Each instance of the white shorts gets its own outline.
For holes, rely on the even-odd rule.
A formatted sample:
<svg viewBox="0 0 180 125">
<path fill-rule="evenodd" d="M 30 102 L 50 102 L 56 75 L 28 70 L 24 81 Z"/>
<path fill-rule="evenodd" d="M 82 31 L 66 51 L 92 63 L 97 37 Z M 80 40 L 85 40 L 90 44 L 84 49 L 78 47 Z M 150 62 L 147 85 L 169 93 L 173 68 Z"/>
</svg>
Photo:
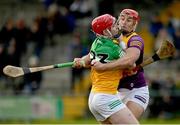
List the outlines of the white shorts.
<svg viewBox="0 0 180 125">
<path fill-rule="evenodd" d="M 118 90 L 119 92 L 120 97 L 124 104 L 126 104 L 128 101 L 132 101 L 139 104 L 140 105 L 144 108 L 144 112 L 145 111 L 149 102 L 149 93 L 148 86 L 144 86 L 146 87 L 136 88 L 135 88 L 131 90 L 123 88 L 122 88 Z"/>
<path fill-rule="evenodd" d="M 126 107 L 126 106 L 120 99 L 118 95 L 119 94 L 114 95 L 108 94 L 99 93 L 95 93 L 91 92 L 89 96 L 89 108 L 92 113 L 98 122 L 99 121 L 103 121 L 105 120 L 113 114 L 122 109 Z"/>
</svg>

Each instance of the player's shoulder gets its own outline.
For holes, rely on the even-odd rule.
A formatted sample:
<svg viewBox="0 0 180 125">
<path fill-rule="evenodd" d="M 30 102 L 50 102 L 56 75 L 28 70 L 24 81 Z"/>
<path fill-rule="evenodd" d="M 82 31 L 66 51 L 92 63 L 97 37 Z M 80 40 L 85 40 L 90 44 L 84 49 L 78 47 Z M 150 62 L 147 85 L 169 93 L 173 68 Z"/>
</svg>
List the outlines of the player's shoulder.
<svg viewBox="0 0 180 125">
<path fill-rule="evenodd" d="M 144 48 L 144 41 L 141 36 L 136 33 L 134 33 L 130 36 L 132 37 L 129 37 L 129 39 L 127 43 L 128 47 L 135 47 L 140 49 L 141 50 L 145 49 Z"/>
<path fill-rule="evenodd" d="M 144 41 L 142 37 L 136 33 L 135 32 L 130 36 L 129 41 L 129 42 L 133 41 L 137 41 L 145 43 L 144 42 Z"/>
</svg>

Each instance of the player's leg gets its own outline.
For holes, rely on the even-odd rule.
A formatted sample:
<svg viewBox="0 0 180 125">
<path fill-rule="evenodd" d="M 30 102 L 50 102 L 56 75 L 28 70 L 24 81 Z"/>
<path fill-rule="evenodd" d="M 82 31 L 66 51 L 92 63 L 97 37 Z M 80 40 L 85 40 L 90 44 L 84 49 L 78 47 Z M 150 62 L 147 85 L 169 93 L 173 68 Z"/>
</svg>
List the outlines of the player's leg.
<svg viewBox="0 0 180 125">
<path fill-rule="evenodd" d="M 138 122 L 137 120 L 126 106 L 121 100 L 120 100 L 118 95 L 105 94 L 101 93 L 95 94 L 91 93 L 89 99 L 89 107 L 92 113 L 98 121 L 102 124 L 134 124 L 138 124 Z"/>
<path fill-rule="evenodd" d="M 148 86 L 144 86 L 146 87 L 136 88 L 132 89 L 134 90 L 123 89 L 119 89 L 120 93 L 119 94 L 122 100 L 127 106 L 131 111 L 136 118 L 139 119 L 140 119 L 140 118 L 146 109 L 149 102 L 149 93 Z"/>
<path fill-rule="evenodd" d="M 129 109 L 137 119 L 140 119 L 144 111 L 144 108 L 140 105 L 135 102 L 131 101 L 128 101 L 126 104 Z"/>
<path fill-rule="evenodd" d="M 124 108 L 115 113 L 111 115 L 108 119 L 112 124 L 139 124 L 138 120 L 137 120 L 130 110 L 126 107 L 124 107 Z"/>
<path fill-rule="evenodd" d="M 89 109 L 97 121 L 101 123 L 101 121 L 104 121 L 105 120 L 103 116 L 99 113 L 97 111 L 94 105 L 94 99 L 95 99 L 97 95 L 94 93 L 90 92 L 88 102 Z M 103 123 L 105 124 L 110 124 L 108 121 L 108 120 Z"/>
</svg>

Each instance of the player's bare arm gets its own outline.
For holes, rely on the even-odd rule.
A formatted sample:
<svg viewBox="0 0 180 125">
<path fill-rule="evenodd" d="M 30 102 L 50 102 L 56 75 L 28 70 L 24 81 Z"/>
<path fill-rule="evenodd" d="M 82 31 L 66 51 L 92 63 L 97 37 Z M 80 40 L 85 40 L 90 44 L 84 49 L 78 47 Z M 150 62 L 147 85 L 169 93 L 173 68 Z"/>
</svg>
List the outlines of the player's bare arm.
<svg viewBox="0 0 180 125">
<path fill-rule="evenodd" d="M 98 71 L 113 70 L 120 69 L 124 69 L 133 68 L 135 66 L 134 62 L 139 58 L 140 54 L 140 50 L 134 47 L 131 47 L 127 49 L 126 52 L 125 56 L 121 58 L 120 58 L 117 60 L 110 63 L 105 63 L 103 64 L 99 62 L 95 62 L 93 66 L 94 66 L 94 68 Z"/>
</svg>

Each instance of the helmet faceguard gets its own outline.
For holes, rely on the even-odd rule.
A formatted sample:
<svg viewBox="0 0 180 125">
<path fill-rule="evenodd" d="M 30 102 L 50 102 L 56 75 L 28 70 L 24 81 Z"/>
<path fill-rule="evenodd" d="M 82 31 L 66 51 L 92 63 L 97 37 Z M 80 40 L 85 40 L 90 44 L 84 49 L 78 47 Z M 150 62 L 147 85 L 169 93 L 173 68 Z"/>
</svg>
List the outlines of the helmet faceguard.
<svg viewBox="0 0 180 125">
<path fill-rule="evenodd" d="M 100 16 L 99 16 L 94 19 L 91 24 L 91 25 L 93 32 L 94 32 L 98 35 L 103 35 L 103 31 L 107 29 L 109 33 L 110 28 L 112 27 L 116 20 L 115 17 L 114 17 L 109 14 L 105 14 Z"/>
</svg>

